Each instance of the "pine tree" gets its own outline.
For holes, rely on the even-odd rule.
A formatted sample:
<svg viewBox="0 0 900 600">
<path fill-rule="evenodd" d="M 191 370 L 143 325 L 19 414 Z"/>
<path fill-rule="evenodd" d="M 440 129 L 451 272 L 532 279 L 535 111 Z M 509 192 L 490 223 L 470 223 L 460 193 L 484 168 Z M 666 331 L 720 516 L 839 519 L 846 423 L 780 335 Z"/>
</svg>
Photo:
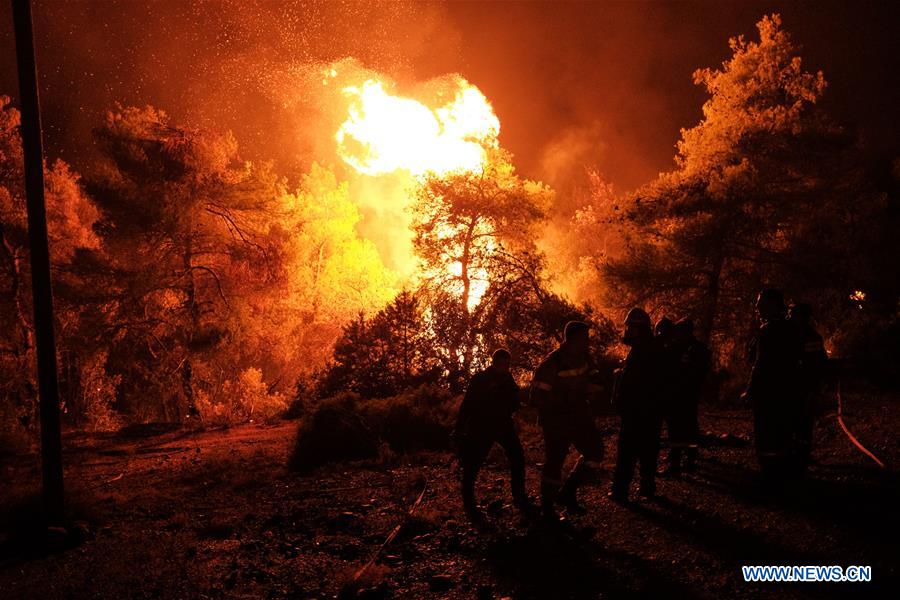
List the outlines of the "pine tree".
<svg viewBox="0 0 900 600">
<path fill-rule="evenodd" d="M 761 39 L 755 43 L 740 37 L 730 40 L 733 56 L 717 69 L 699 69 L 693 76 L 711 95 L 703 107 L 703 120 L 691 129 L 682 130 L 675 168 L 638 191 L 624 208 L 625 251 L 605 266 L 610 301 L 623 307 L 638 303 L 668 314 L 693 316 L 701 336 L 712 341 L 725 353 L 735 349 L 734 339 L 749 328 L 755 294 L 764 284 L 800 294 L 799 275 L 806 270 L 831 270 L 826 257 L 803 257 L 799 251 L 817 225 L 841 223 L 846 204 L 855 200 L 848 159 L 852 152 L 852 139 L 823 116 L 816 106 L 827 86 L 823 74 L 804 72 L 798 49 L 782 26 L 778 15 L 764 17 L 757 25 Z"/>
<path fill-rule="evenodd" d="M 104 213 L 99 229 L 115 276 L 116 290 L 110 290 L 119 300 L 111 320 L 116 323 L 117 367 L 134 387 L 147 386 L 163 398 L 163 418 L 177 421 L 186 413 L 197 413 L 194 368 L 236 331 L 227 326 L 237 298 L 255 289 L 263 289 L 277 271 L 275 256 L 266 236 L 277 198 L 283 193 L 281 183 L 264 167 L 240 161 L 234 136 L 172 126 L 166 114 L 153 108 L 121 108 L 108 114 L 104 123 L 94 133 L 105 160 L 90 182 L 90 192 Z M 166 377 L 178 373 L 181 382 L 176 388 Z M 173 387 L 181 392 L 172 396 Z"/>
</svg>

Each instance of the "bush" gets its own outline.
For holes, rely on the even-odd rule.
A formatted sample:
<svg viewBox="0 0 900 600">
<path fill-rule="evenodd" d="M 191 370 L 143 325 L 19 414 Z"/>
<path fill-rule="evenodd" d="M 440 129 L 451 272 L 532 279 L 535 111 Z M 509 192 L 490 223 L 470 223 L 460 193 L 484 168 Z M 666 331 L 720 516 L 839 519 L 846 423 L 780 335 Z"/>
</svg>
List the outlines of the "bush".
<svg viewBox="0 0 900 600">
<path fill-rule="evenodd" d="M 354 460 L 376 457 L 378 452 L 378 438 L 353 408 L 356 398 L 349 394 L 343 397 L 332 399 L 324 403 L 306 420 L 300 426 L 293 451 L 289 461 L 289 469 L 305 473 L 325 464 L 343 460 Z"/>
<path fill-rule="evenodd" d="M 82 367 L 81 374 L 82 383 L 81 390 L 81 409 L 83 416 L 85 428 L 90 431 L 114 431 L 122 427 L 123 420 L 113 407 L 122 375 L 108 375 L 106 368 L 108 352 L 99 352 L 88 359 Z"/>
<path fill-rule="evenodd" d="M 219 402 L 202 390 L 195 391 L 195 401 L 203 422 L 229 424 L 239 422 L 262 422 L 270 420 L 284 413 L 288 407 L 288 402 L 282 394 L 275 392 L 270 392 L 260 370 L 256 368 L 248 368 L 241 371 L 234 381 L 230 380 L 225 381 L 218 396 Z"/>
<path fill-rule="evenodd" d="M 379 438 L 395 452 L 401 453 L 423 450 L 437 450 L 449 448 L 450 442 L 450 434 L 454 425 L 459 402 L 445 389 L 435 386 L 424 386 L 387 398 L 369 400 L 359 404 L 359 410 L 365 420 L 378 432 Z"/>
<path fill-rule="evenodd" d="M 836 357 L 845 359 L 847 368 L 853 374 L 870 380 L 879 385 L 894 388 L 900 387 L 900 308 L 895 315 L 870 315 L 861 310 L 854 318 L 845 320 L 839 334 L 834 336 L 833 343 Z"/>
<path fill-rule="evenodd" d="M 381 444 L 387 445 L 391 451 L 399 453 L 448 448 L 459 401 L 443 388 L 432 386 L 423 386 L 388 398 L 363 399 L 354 393 L 347 393 L 322 401 L 315 411 L 300 426 L 289 466 L 293 471 L 306 472 L 328 463 L 346 460 L 355 460 L 378 457 Z"/>
</svg>

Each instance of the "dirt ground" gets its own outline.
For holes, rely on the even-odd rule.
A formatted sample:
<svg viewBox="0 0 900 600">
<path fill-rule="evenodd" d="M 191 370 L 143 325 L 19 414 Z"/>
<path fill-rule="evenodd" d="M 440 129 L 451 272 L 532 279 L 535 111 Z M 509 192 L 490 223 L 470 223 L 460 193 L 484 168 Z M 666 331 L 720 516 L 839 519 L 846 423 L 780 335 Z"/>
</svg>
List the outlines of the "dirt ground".
<svg viewBox="0 0 900 600">
<path fill-rule="evenodd" d="M 817 425 L 816 463 L 806 484 L 780 500 L 758 494 L 747 411 L 710 409 L 701 416 L 708 444 L 695 475 L 660 481 L 661 499 L 622 506 L 607 501 L 608 476 L 614 462 L 615 420 L 603 423 L 607 434 L 607 474 L 581 494 L 589 514 L 572 518 L 562 529 L 528 524 L 510 507 L 503 454 L 495 448 L 479 481 L 479 492 L 495 530 L 479 535 L 464 520 L 456 491 L 455 460 L 447 453 L 426 453 L 373 462 L 333 465 L 306 476 L 291 474 L 285 467 L 298 423 L 193 432 L 146 429 L 107 435 L 66 435 L 66 477 L 71 509 L 84 542 L 46 556 L 22 542 L 28 520 L 27 499 L 40 475 L 34 454 L 0 462 L 0 598 L 333 598 L 354 590 L 364 597 L 516 598 L 693 597 L 710 598 L 898 596 L 898 450 L 896 436 L 900 398 L 859 391 L 845 394 L 845 420 L 855 435 L 889 467 L 884 471 L 852 446 L 830 412 Z M 742 579 L 740 565 L 871 565 L 872 583 L 747 584 Z M 536 428 L 526 423 L 522 429 L 529 457 L 529 489 L 537 494 L 541 444 Z"/>
</svg>

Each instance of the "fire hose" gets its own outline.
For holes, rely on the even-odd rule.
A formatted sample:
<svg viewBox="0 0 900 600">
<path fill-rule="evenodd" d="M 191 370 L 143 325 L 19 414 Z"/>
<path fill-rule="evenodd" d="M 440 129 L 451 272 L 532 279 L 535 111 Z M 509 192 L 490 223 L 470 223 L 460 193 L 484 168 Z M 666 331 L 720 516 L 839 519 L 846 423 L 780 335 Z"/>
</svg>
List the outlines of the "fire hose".
<svg viewBox="0 0 900 600">
<path fill-rule="evenodd" d="M 864 454 L 870 458 L 882 468 L 886 468 L 884 463 L 865 447 L 859 441 L 851 432 L 843 420 L 842 406 L 843 406 L 841 390 L 841 381 L 838 380 L 836 392 L 838 408 L 837 409 L 837 420 L 844 432 L 852 443 Z"/>
<path fill-rule="evenodd" d="M 391 531 L 387 537 L 372 556 L 354 575 L 352 580 L 352 584 L 355 588 L 362 577 L 376 561 L 387 546 L 388 547 L 401 531 L 403 527 L 415 513 L 421 504 L 425 495 L 427 488 L 427 481 L 425 481 L 421 491 L 416 499 L 407 511 L 404 520 L 397 524 Z"/>
</svg>

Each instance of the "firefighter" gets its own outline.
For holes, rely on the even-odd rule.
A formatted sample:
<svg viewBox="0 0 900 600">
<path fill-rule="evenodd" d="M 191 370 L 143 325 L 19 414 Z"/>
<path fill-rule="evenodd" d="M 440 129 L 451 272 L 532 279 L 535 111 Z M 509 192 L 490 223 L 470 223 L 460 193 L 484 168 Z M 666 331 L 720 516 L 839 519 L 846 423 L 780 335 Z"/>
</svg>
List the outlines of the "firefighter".
<svg viewBox="0 0 900 600">
<path fill-rule="evenodd" d="M 659 449 L 660 430 L 662 421 L 660 403 L 661 379 L 665 371 L 661 349 L 653 336 L 651 319 L 642 308 L 632 308 L 626 317 L 623 341 L 630 349 L 620 374 L 614 401 L 621 420 L 617 449 L 617 459 L 610 498 L 618 502 L 627 501 L 629 489 L 636 465 L 640 463 L 640 494 L 645 497 L 656 496 L 655 479 Z"/>
<path fill-rule="evenodd" d="M 674 366 L 671 382 L 671 391 L 666 408 L 668 422 L 670 447 L 666 474 L 677 475 L 683 471 L 693 472 L 698 451 L 699 437 L 698 406 L 703 384 L 709 368 L 710 352 L 706 345 L 694 337 L 692 320 L 688 318 L 680 319 L 674 326 L 671 343 Z"/>
<path fill-rule="evenodd" d="M 754 420 L 754 440 L 758 459 L 765 483 L 775 485 L 781 484 L 789 473 L 791 460 L 795 450 L 796 416 L 803 401 L 800 396 L 799 371 L 801 348 L 795 327 L 786 320 L 787 311 L 782 293 L 775 289 L 766 289 L 759 294 L 756 306 L 761 323 L 754 346 L 753 366 L 747 388 L 742 397 L 751 403 Z"/>
<path fill-rule="evenodd" d="M 799 382 L 802 401 L 796 424 L 798 444 L 794 469 L 798 475 L 804 475 L 810 461 L 812 448 L 814 423 L 818 398 L 826 371 L 828 359 L 822 336 L 816 331 L 812 321 L 812 307 L 805 303 L 797 303 L 791 307 L 788 319 L 793 326 L 801 344 L 801 351 L 799 369 Z"/>
<path fill-rule="evenodd" d="M 677 376 L 678 360 L 673 343 L 674 323 L 669 317 L 663 316 L 657 322 L 654 328 L 654 339 L 660 352 L 661 368 L 660 378 L 661 384 L 662 421 L 666 426 L 670 443 L 672 435 L 672 413 L 674 387 L 672 384 Z"/>
<path fill-rule="evenodd" d="M 505 450 L 509 464 L 512 496 L 517 507 L 527 513 L 530 507 L 525 487 L 525 461 L 523 449 L 514 425 L 512 415 L 520 406 L 519 389 L 510 372 L 511 355 L 506 349 L 499 349 L 492 353 L 490 366 L 474 375 L 469 384 L 461 404 L 453 437 L 457 443 L 462 474 L 462 496 L 465 511 L 473 522 L 479 523 L 484 520 L 475 498 L 475 485 L 478 473 L 493 444 L 498 443 Z"/>
<path fill-rule="evenodd" d="M 673 329 L 675 324 L 668 316 L 662 316 L 656 324 L 654 329 L 655 337 L 664 346 L 671 342 L 673 334 Z"/>
<path fill-rule="evenodd" d="M 590 403 L 591 395 L 599 391 L 598 372 L 591 359 L 589 349 L 589 327 L 585 322 L 571 321 L 565 326 L 563 343 L 542 361 L 534 373 L 532 384 L 532 402 L 537 406 L 544 437 L 545 457 L 541 482 L 541 501 L 543 516 L 552 523 L 558 520 L 554 504 L 562 504 L 570 514 L 584 513 L 584 509 L 577 501 L 576 490 L 590 472 L 601 468 L 604 451 L 603 437 L 596 427 Z M 562 469 L 571 445 L 581 454 L 565 482 L 562 479 Z"/>
</svg>

